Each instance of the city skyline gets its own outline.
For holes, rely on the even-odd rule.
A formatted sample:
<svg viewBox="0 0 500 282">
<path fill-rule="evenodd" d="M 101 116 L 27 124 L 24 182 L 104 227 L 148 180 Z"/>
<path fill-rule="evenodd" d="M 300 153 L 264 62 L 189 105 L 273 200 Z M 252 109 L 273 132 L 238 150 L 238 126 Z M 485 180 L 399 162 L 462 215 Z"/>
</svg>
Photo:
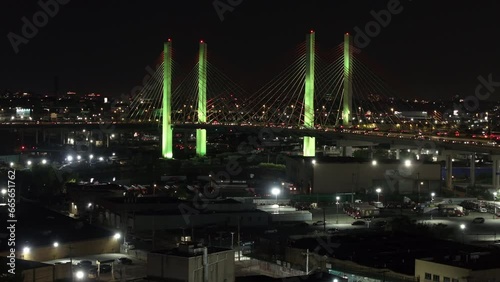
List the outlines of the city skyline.
<svg viewBox="0 0 500 282">
<path fill-rule="evenodd" d="M 379 17 L 379 31 L 354 42 L 373 65 L 375 72 L 385 79 L 403 98 L 450 98 L 455 95 L 471 95 L 478 84 L 478 77 L 492 75 L 493 81 L 498 80 L 494 67 L 499 58 L 495 51 L 499 46 L 494 37 L 496 2 L 449 5 L 445 3 L 434 4 L 406 1 L 389 1 L 382 3 L 358 2 L 354 4 L 310 2 L 275 3 L 233 1 L 234 7 L 229 6 L 225 1 L 165 4 L 152 3 L 143 5 L 116 2 L 105 4 L 68 2 L 58 6 L 58 11 L 25 43 L 13 46 L 12 33 L 22 36 L 23 17 L 31 20 L 36 13 L 43 10 L 39 3 L 4 4 L 9 14 L 4 16 L 5 39 L 1 45 L 5 72 L 0 82 L 0 89 L 30 91 L 50 94 L 54 88 L 54 77 L 58 77 L 60 92 L 71 90 L 80 93 L 96 92 L 110 97 L 128 93 L 147 74 L 146 67 L 154 68 L 161 59 L 160 55 L 163 42 L 172 37 L 175 52 L 174 59 L 181 65 L 179 73 L 194 66 L 197 54 L 197 43 L 201 38 L 209 44 L 209 58 L 235 81 L 251 92 L 263 85 L 291 62 L 286 57 L 304 41 L 304 36 L 311 28 L 317 32 L 318 46 L 329 50 L 342 43 L 342 35 L 347 31 L 355 37 Z M 385 13 L 391 4 L 395 13 L 383 23 Z"/>
</svg>

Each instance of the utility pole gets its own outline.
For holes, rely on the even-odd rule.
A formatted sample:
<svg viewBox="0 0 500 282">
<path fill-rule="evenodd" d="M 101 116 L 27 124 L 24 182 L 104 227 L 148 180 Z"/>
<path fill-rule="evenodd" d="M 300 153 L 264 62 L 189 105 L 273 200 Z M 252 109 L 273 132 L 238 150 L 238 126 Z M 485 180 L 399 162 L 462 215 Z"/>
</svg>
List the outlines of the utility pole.
<svg viewBox="0 0 500 282">
<path fill-rule="evenodd" d="M 72 245 L 69 245 L 69 249 L 70 263 L 70 269 L 71 281 L 74 281 L 73 268 L 72 251 L 73 248 Z"/>
<path fill-rule="evenodd" d="M 322 231 L 326 232 L 326 207 L 323 207 L 323 226 L 324 228 L 323 227 L 324 230 Z"/>
<path fill-rule="evenodd" d="M 306 274 L 309 274 L 309 249 L 307 249 L 306 252 Z"/>
<path fill-rule="evenodd" d="M 237 237 L 237 241 L 238 247 L 237 245 L 238 257 L 238 261 L 241 261 L 241 253 L 240 248 L 241 244 L 240 239 L 241 241 L 240 234 L 240 226 L 241 216 L 238 220 L 238 226 L 237 233 L 238 231 Z"/>
</svg>

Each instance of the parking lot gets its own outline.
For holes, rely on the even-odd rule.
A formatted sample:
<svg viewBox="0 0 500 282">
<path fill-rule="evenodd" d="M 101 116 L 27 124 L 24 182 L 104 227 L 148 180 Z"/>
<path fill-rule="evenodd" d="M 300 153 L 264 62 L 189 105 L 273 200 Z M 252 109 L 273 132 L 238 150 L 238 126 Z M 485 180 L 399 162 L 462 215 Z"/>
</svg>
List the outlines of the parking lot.
<svg viewBox="0 0 500 282">
<path fill-rule="evenodd" d="M 112 254 L 103 254 L 80 257 L 69 258 L 47 261 L 43 263 L 53 264 L 68 263 L 72 261 L 73 265 L 74 281 L 115 281 L 130 280 L 145 277 L 146 275 L 146 261 L 138 259 L 132 256 L 119 253 L 114 253 Z M 94 277 L 97 267 L 97 261 L 99 261 L 103 270 L 97 277 Z M 118 261 L 119 258 L 127 258 L 131 260 L 132 264 L 125 264 Z M 92 262 L 92 266 L 82 266 L 79 264 L 83 261 L 88 261 Z M 79 276 L 83 273 L 83 277 Z M 104 268 L 103 265 L 107 265 Z"/>
<path fill-rule="evenodd" d="M 313 220 L 309 223 L 311 229 L 320 231 L 326 229 L 338 228 L 340 230 L 346 230 L 359 229 L 373 227 L 377 221 L 388 220 L 397 216 L 404 215 L 416 220 L 418 223 L 429 224 L 443 224 L 450 228 L 454 229 L 454 239 L 468 242 L 487 241 L 491 242 L 500 240 L 500 219 L 490 213 L 471 212 L 468 216 L 458 217 L 449 217 L 433 215 L 418 215 L 410 210 L 391 209 L 381 210 L 381 216 L 370 220 L 369 224 L 358 226 L 353 226 L 352 223 L 357 220 L 344 213 L 339 207 L 338 214 L 336 207 L 328 207 L 324 209 L 317 209 L 311 210 Z M 473 223 L 474 218 L 484 218 L 484 223 Z M 323 221 L 324 219 L 327 225 L 323 228 L 323 224 L 314 225 L 315 222 Z M 464 224 L 464 230 L 460 227 Z"/>
</svg>

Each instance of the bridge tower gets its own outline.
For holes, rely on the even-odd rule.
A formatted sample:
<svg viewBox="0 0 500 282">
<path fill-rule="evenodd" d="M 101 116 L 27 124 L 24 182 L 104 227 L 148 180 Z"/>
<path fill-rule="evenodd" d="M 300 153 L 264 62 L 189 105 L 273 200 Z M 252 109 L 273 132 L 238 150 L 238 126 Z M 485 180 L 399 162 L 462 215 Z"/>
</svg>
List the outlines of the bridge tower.
<svg viewBox="0 0 500 282">
<path fill-rule="evenodd" d="M 351 64 L 352 60 L 352 53 L 351 49 L 350 36 L 348 32 L 344 36 L 344 72 L 343 76 L 344 80 L 343 85 L 344 86 L 343 91 L 343 96 L 342 119 L 342 125 L 345 127 L 352 127 L 352 68 Z"/>
<path fill-rule="evenodd" d="M 304 127 L 308 129 L 314 129 L 314 80 L 315 46 L 315 34 L 312 29 L 309 34 L 306 35 L 306 73 L 305 84 L 304 107 Z M 315 157 L 315 137 L 304 136 L 303 145 L 303 156 L 311 157 Z"/>
<path fill-rule="evenodd" d="M 163 85 L 162 108 L 162 156 L 167 159 L 173 159 L 173 130 L 171 120 L 171 104 L 172 94 L 171 90 L 172 74 L 172 48 L 171 41 L 169 38 L 168 41 L 164 43 L 163 60 Z"/>
<path fill-rule="evenodd" d="M 206 118 L 207 108 L 206 110 L 207 100 L 206 94 L 207 90 L 207 44 L 201 39 L 199 46 L 198 78 L 198 123 L 202 124 L 206 123 Z M 196 129 L 196 152 L 197 156 L 206 156 L 206 129 Z"/>
</svg>

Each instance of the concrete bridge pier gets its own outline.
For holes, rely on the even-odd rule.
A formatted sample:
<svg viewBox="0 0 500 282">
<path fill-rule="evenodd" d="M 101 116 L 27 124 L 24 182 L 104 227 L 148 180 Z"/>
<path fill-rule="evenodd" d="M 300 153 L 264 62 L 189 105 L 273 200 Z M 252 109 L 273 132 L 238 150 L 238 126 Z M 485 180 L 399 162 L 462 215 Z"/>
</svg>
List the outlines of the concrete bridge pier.
<svg viewBox="0 0 500 282">
<path fill-rule="evenodd" d="M 396 160 L 399 160 L 400 158 L 400 149 L 395 149 L 396 156 Z"/>
<path fill-rule="evenodd" d="M 499 186 L 499 182 L 500 176 L 499 178 L 500 171 L 499 166 L 500 168 L 500 155 L 493 155 L 491 156 L 492 160 L 492 188 L 496 190 L 498 190 Z"/>
<path fill-rule="evenodd" d="M 63 130 L 60 131 L 60 136 L 61 144 L 64 145 L 65 145 L 65 134 Z"/>
<path fill-rule="evenodd" d="M 470 184 L 473 188 L 475 185 L 475 166 L 476 156 L 474 152 L 470 157 Z"/>
<path fill-rule="evenodd" d="M 38 145 L 39 143 L 39 132 L 37 128 L 35 131 L 35 144 Z"/>
<path fill-rule="evenodd" d="M 345 157 L 352 157 L 353 155 L 353 147 L 351 146 L 343 146 L 342 149 L 342 156 Z"/>
<path fill-rule="evenodd" d="M 446 154 L 446 188 L 449 190 L 453 190 L 453 180 L 452 169 L 453 171 L 452 164 L 452 154 Z"/>
<path fill-rule="evenodd" d="M 19 133 L 21 144 L 24 144 L 24 130 L 19 130 Z"/>
</svg>

